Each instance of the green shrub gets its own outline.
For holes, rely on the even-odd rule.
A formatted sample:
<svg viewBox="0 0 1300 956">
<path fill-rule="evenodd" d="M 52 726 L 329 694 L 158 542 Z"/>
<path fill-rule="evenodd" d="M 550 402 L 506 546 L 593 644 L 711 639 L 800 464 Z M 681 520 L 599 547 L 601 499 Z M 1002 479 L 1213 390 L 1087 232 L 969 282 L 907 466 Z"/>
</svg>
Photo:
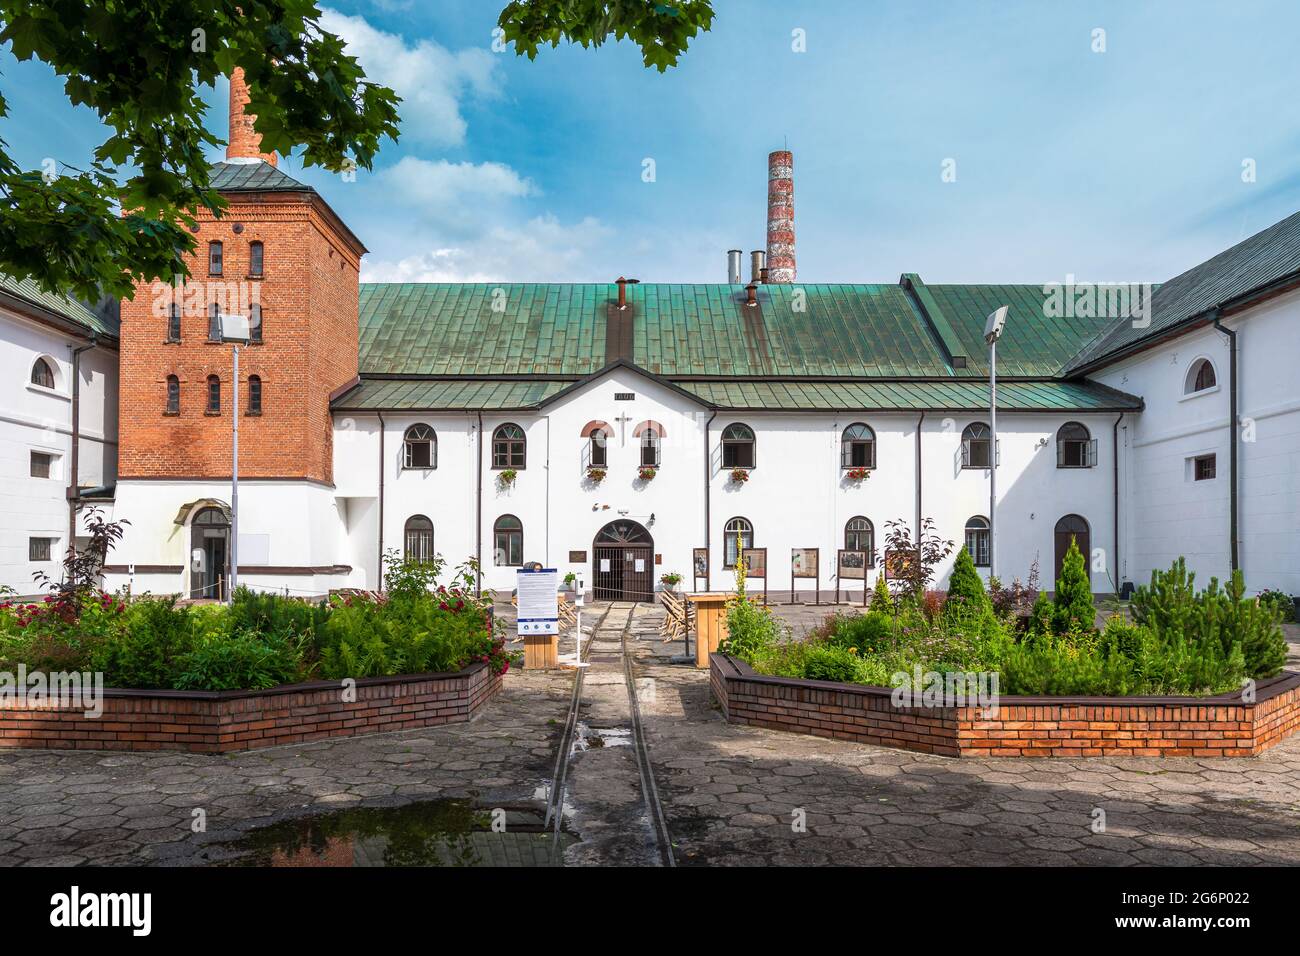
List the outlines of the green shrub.
<svg viewBox="0 0 1300 956">
<path fill-rule="evenodd" d="M 194 607 L 176 607 L 176 597 L 161 599 L 142 599 L 134 601 L 126 608 L 124 627 L 96 646 L 91 655 L 91 670 L 103 672 L 106 686 L 144 689 L 171 688 L 176 661 L 194 647 L 196 630 L 204 630 Z M 203 624 L 211 625 L 212 614 L 208 614 Z"/>
<path fill-rule="evenodd" d="M 803 672 L 801 676 L 807 679 L 851 683 L 857 674 L 860 660 L 853 652 L 845 648 L 826 645 L 809 647 L 803 662 Z"/>
<path fill-rule="evenodd" d="M 228 613 L 230 633 L 237 634 L 244 632 L 284 636 L 313 636 L 322 628 L 329 611 L 326 601 L 312 602 L 283 596 L 270 592 L 257 592 L 240 585 L 234 592 Z"/>
<path fill-rule="evenodd" d="M 877 576 L 870 607 L 874 610 L 891 614 L 895 612 L 896 608 L 887 583 L 883 569 Z"/>
<path fill-rule="evenodd" d="M 1077 541 L 1072 537 L 1070 546 L 1063 560 L 1061 578 L 1057 581 L 1053 622 L 1053 630 L 1059 635 L 1075 631 L 1091 631 L 1095 629 L 1096 613 L 1086 562 L 1077 545 Z"/>
<path fill-rule="evenodd" d="M 260 635 L 250 632 L 241 632 L 233 636 L 211 636 L 204 639 L 177 660 L 172 685 L 177 689 L 213 690 L 262 689 L 295 682 L 303 678 L 302 663 L 306 637 L 295 638 L 281 634 Z"/>
<path fill-rule="evenodd" d="M 872 611 L 864 615 L 850 614 L 833 616 L 826 641 L 833 646 L 844 648 L 852 647 L 861 655 L 876 653 L 892 645 L 894 637 L 892 616 L 882 611 Z"/>
<path fill-rule="evenodd" d="M 1052 632 L 1055 613 L 1055 605 L 1046 592 L 1039 591 L 1031 610 L 1027 631 L 1032 634 L 1040 634 Z"/>
<path fill-rule="evenodd" d="M 982 608 L 988 604 L 988 597 L 982 580 L 967 549 L 963 546 L 958 552 L 950 578 L 945 610 L 955 605 L 963 605 L 971 609 Z"/>
<path fill-rule="evenodd" d="M 1283 592 L 1269 589 L 1264 589 L 1257 596 L 1259 603 L 1270 607 L 1279 613 L 1281 622 L 1290 623 L 1296 621 L 1296 598 Z"/>
</svg>

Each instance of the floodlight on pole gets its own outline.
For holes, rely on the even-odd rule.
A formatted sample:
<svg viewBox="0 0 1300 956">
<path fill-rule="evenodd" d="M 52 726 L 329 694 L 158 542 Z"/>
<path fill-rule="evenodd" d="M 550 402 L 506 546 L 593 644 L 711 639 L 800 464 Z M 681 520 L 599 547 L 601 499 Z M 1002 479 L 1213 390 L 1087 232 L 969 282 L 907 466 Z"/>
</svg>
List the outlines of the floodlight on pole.
<svg viewBox="0 0 1300 956">
<path fill-rule="evenodd" d="M 250 321 L 247 316 L 219 313 L 218 318 L 221 341 L 232 343 L 233 384 L 232 393 L 232 459 L 230 541 L 230 572 L 227 587 L 227 602 L 232 601 L 238 575 L 238 446 L 239 398 L 239 344 L 250 341 Z"/>
<path fill-rule="evenodd" d="M 998 445 L 996 419 L 996 345 L 1003 332 L 1009 311 L 1009 306 L 1001 306 L 988 316 L 984 336 L 990 350 L 990 495 L 989 522 L 989 578 L 995 577 L 995 533 L 996 489 L 996 468 L 998 464 Z"/>
</svg>

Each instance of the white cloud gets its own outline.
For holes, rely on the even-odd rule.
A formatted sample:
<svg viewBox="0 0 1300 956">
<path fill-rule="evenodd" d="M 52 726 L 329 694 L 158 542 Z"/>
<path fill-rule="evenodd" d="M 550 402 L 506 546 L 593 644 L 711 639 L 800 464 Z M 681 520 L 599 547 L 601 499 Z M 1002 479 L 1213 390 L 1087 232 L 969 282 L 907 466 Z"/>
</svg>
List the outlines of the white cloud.
<svg viewBox="0 0 1300 956">
<path fill-rule="evenodd" d="M 590 258 L 607 247 L 615 231 L 591 216 L 567 226 L 548 214 L 517 225 L 500 225 L 467 242 L 454 246 L 441 247 L 396 261 L 376 261 L 363 264 L 362 280 L 369 282 L 553 282 L 592 281 Z"/>
<path fill-rule="evenodd" d="M 482 163 L 435 161 L 406 156 L 394 165 L 376 173 L 374 180 L 381 193 L 380 203 L 399 196 L 402 216 L 415 214 L 428 221 L 442 225 L 468 225 L 482 222 L 485 214 L 512 200 L 535 195 L 538 191 L 531 181 L 521 176 L 507 165 L 495 162 Z"/>
<path fill-rule="evenodd" d="M 471 95 L 489 98 L 500 93 L 494 56 L 487 49 L 470 48 L 454 52 L 427 38 L 410 45 L 403 37 L 376 29 L 361 16 L 349 16 L 327 8 L 320 18 L 322 28 L 343 38 L 349 54 L 357 58 L 369 79 L 394 89 L 403 99 L 399 106 L 403 139 L 454 146 L 465 143 L 466 123 L 460 111 L 461 98 Z"/>
</svg>

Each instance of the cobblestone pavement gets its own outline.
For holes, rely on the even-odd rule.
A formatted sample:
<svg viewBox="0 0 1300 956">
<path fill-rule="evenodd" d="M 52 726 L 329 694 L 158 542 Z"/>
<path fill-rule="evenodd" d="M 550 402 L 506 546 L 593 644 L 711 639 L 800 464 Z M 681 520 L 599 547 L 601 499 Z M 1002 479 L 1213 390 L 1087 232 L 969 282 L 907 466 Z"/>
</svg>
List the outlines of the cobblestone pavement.
<svg viewBox="0 0 1300 956">
<path fill-rule="evenodd" d="M 658 610 L 644 608 L 633 621 L 637 685 L 650 756 L 679 864 L 771 865 L 776 864 L 1300 864 L 1300 736 L 1255 759 L 954 760 L 726 724 L 708 698 L 706 673 L 667 662 L 683 645 L 657 641 Z M 212 846 L 257 826 L 345 806 L 398 804 L 438 797 L 472 798 L 487 806 L 542 808 L 572 684 L 572 672 L 510 672 L 503 691 L 472 724 L 293 746 L 230 756 L 48 752 L 0 752 L 0 864 L 185 864 L 210 859 Z M 608 853 L 595 838 L 569 847 L 565 860 L 578 865 L 629 861 L 614 840 Z M 207 833 L 191 832 L 194 809 L 207 813 Z M 1092 832 L 1097 809 L 1105 811 L 1105 833 Z M 806 833 L 792 828 L 797 810 L 805 816 Z"/>
</svg>

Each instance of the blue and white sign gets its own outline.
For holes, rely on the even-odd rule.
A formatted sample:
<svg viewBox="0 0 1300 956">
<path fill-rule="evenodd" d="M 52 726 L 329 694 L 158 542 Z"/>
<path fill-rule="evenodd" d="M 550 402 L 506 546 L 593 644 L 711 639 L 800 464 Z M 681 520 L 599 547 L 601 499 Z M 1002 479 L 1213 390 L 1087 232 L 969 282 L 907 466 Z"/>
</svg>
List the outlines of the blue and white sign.
<svg viewBox="0 0 1300 956">
<path fill-rule="evenodd" d="M 558 569 L 547 569 L 529 570 L 521 569 L 517 571 L 517 629 L 520 636 L 558 634 Z"/>
</svg>

